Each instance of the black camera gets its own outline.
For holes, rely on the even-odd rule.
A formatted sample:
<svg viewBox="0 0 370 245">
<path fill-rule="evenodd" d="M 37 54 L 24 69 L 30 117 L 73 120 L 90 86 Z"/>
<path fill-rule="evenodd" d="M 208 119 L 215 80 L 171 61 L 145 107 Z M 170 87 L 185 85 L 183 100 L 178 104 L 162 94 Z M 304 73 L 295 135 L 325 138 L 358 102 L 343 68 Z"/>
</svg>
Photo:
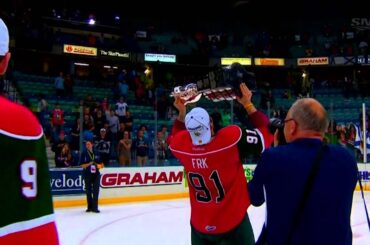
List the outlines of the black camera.
<svg viewBox="0 0 370 245">
<path fill-rule="evenodd" d="M 278 130 L 278 138 L 277 136 L 278 141 L 278 145 L 283 145 L 287 143 L 284 134 L 284 120 L 283 120 L 279 118 L 271 118 L 269 121 L 268 127 L 269 131 L 271 134 L 275 134 L 276 130 Z"/>
</svg>

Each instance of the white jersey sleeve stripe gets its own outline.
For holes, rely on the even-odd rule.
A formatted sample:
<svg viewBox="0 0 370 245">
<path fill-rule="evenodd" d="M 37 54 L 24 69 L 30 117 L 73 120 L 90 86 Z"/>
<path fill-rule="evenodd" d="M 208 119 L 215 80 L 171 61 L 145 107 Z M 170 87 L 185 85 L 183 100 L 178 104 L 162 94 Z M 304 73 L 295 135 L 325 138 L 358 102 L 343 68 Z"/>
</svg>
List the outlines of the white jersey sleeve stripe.
<svg viewBox="0 0 370 245">
<path fill-rule="evenodd" d="M 55 221 L 55 219 L 54 214 L 50 214 L 41 217 L 30 220 L 18 222 L 0 228 L 0 237 L 14 233 L 23 231 L 38 227 Z"/>
</svg>

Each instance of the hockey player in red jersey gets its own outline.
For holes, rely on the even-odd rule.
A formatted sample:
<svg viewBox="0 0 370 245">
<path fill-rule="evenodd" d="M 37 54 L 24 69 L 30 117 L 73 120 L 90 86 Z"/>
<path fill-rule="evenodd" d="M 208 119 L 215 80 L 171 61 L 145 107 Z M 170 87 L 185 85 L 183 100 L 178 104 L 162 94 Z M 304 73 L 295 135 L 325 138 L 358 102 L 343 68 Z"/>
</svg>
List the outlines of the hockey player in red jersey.
<svg viewBox="0 0 370 245">
<path fill-rule="evenodd" d="M 57 232 L 54 218 L 50 186 L 50 182 L 48 165 L 42 128 L 34 114 L 24 106 L 14 103 L 0 96 L 0 131 L 0 154 L 1 158 L 0 163 L 1 167 L 0 176 L 0 201 L 1 205 L 0 212 L 0 244 L 33 244 L 52 245 L 59 244 Z M 6 71 L 10 57 L 9 46 L 9 37 L 8 30 L 2 19 L 0 19 L 0 75 L 4 75 Z"/>
<path fill-rule="evenodd" d="M 174 123 L 169 141 L 171 151 L 184 167 L 189 185 L 189 191 L 191 206 L 191 239 L 193 245 L 210 244 L 254 244 L 255 240 L 247 212 L 250 203 L 246 180 L 241 159 L 251 154 L 259 154 L 272 143 L 273 137 L 268 131 L 268 118 L 261 112 L 256 109 L 251 101 L 252 93 L 245 84 L 240 84 L 241 97 L 237 97 L 238 102 L 243 105 L 254 128 L 241 129 L 238 125 L 231 125 L 221 129 L 215 134 L 213 124 L 206 110 L 197 106 L 186 114 L 186 107 L 183 100 L 179 96 L 175 96 L 174 106 L 178 109 L 179 113 Z"/>
</svg>

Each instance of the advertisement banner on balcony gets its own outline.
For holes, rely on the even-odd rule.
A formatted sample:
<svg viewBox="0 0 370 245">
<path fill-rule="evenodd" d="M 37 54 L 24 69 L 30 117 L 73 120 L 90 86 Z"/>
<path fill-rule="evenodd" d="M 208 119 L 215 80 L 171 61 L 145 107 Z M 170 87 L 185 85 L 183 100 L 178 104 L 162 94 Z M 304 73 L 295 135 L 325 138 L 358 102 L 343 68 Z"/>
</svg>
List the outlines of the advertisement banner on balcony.
<svg viewBox="0 0 370 245">
<path fill-rule="evenodd" d="M 221 65 L 231 65 L 233 63 L 237 63 L 235 62 L 242 64 L 240 65 L 250 66 L 252 63 L 252 59 L 250 58 L 234 57 L 222 57 L 221 60 Z"/>
<path fill-rule="evenodd" d="M 78 55 L 96 56 L 97 56 L 97 48 L 83 46 L 79 46 L 75 45 L 64 44 L 63 51 L 65 53 L 73 54 Z"/>
<path fill-rule="evenodd" d="M 316 65 L 328 65 L 329 63 L 329 57 L 306 57 L 304 58 L 298 58 L 297 61 L 297 65 L 299 66 Z"/>
<path fill-rule="evenodd" d="M 166 54 L 161 54 L 149 53 L 145 53 L 144 56 L 144 60 L 147 61 L 152 61 L 156 62 L 157 61 L 161 62 L 176 63 L 176 55 Z"/>
<path fill-rule="evenodd" d="M 368 56 L 364 56 L 360 55 L 362 56 L 342 56 L 334 57 L 334 65 L 353 65 L 357 64 L 364 65 L 370 65 L 370 61 Z"/>
<path fill-rule="evenodd" d="M 99 55 L 102 56 L 114 57 L 121 58 L 129 58 L 130 54 L 127 52 L 123 52 L 125 53 L 117 51 L 109 50 L 100 49 L 99 51 Z"/>
<path fill-rule="evenodd" d="M 255 58 L 254 60 L 254 64 L 257 66 L 284 66 L 285 64 L 285 59 L 281 58 Z"/>
</svg>

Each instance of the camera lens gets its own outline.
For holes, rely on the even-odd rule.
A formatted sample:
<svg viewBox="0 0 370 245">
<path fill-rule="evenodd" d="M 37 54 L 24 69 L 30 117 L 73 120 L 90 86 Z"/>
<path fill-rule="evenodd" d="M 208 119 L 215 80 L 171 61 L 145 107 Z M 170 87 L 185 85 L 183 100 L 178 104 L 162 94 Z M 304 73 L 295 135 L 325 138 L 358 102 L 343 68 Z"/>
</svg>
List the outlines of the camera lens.
<svg viewBox="0 0 370 245">
<path fill-rule="evenodd" d="M 284 127 L 284 121 L 282 119 L 278 118 L 271 118 L 269 121 L 268 128 L 270 133 L 273 134 L 275 133 L 276 129 L 283 129 Z"/>
</svg>

